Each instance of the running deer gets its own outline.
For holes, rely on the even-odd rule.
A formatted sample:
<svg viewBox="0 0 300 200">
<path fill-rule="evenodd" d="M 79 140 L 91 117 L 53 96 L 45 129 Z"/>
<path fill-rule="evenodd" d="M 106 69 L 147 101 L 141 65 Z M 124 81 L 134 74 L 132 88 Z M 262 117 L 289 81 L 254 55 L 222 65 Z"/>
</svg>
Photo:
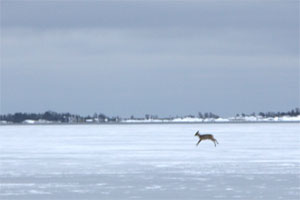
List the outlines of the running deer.
<svg viewBox="0 0 300 200">
<path fill-rule="evenodd" d="M 198 146 L 201 141 L 204 140 L 212 140 L 210 141 L 214 142 L 215 148 L 217 143 L 218 144 L 219 144 L 217 140 L 215 139 L 213 135 L 209 134 L 206 134 L 202 135 L 198 132 L 200 131 L 197 131 L 194 136 L 198 136 L 199 138 L 199 140 L 197 144 L 195 145 Z"/>
</svg>

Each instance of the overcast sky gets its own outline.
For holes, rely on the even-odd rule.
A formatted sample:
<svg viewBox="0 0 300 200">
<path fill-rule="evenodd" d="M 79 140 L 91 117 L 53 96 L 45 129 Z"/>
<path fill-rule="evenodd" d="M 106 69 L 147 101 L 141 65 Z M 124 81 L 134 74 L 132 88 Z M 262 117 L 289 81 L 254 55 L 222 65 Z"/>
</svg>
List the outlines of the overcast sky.
<svg viewBox="0 0 300 200">
<path fill-rule="evenodd" d="M 113 2 L 79 1 L 75 2 L 67 1 L 7 1 L 1 0 L 1 113 L 24 112 L 42 112 L 49 110 L 82 114 L 104 113 L 110 116 L 143 116 L 147 113 L 161 116 L 195 114 L 210 111 L 223 116 L 228 116 L 243 112 L 247 113 L 262 111 L 286 111 L 299 106 L 300 97 L 299 66 L 299 1 L 203 1 L 199 2 L 191 1 L 174 2 L 168 1 L 131 1 Z"/>
</svg>

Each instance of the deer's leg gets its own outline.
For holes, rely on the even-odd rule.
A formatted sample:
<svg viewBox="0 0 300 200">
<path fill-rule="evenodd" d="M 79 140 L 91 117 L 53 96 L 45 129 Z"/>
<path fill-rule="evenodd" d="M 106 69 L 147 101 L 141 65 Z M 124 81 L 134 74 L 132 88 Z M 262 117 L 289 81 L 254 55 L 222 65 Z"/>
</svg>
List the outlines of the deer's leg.
<svg viewBox="0 0 300 200">
<path fill-rule="evenodd" d="M 201 139 L 197 142 L 196 146 L 198 146 L 201 141 Z"/>
<path fill-rule="evenodd" d="M 214 143 L 219 144 L 217 140 L 214 138 L 213 139 Z"/>
<path fill-rule="evenodd" d="M 211 139 L 211 140 L 214 144 L 216 147 L 216 143 L 214 139 Z"/>
</svg>

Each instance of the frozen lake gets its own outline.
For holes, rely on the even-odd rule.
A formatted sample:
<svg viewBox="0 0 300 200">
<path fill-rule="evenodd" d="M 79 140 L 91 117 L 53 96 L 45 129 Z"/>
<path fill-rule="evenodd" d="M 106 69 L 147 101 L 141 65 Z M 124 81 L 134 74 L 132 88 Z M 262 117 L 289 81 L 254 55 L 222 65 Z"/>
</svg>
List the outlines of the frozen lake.
<svg viewBox="0 0 300 200">
<path fill-rule="evenodd" d="M 145 199 L 149 200 L 182 199 L 213 199 L 274 200 L 278 199 L 289 200 L 299 200 L 300 196 L 300 123 L 248 123 L 246 124 L 156 124 L 124 125 L 70 125 L 0 126 L 0 200 L 16 199 L 25 200 L 58 199 L 62 200 L 75 199 L 99 200 L 108 199 Z M 220 143 L 216 148 L 211 141 L 203 141 L 196 147 L 197 139 L 193 134 L 198 130 L 202 133 L 212 133 Z"/>
</svg>

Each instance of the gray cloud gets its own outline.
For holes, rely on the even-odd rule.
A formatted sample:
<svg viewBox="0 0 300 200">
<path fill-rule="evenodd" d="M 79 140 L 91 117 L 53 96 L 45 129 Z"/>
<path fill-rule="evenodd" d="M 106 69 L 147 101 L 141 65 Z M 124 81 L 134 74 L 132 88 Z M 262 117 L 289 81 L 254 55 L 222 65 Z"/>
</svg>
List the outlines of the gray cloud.
<svg viewBox="0 0 300 200">
<path fill-rule="evenodd" d="M 39 112 L 49 109 L 79 113 L 103 112 L 112 115 L 141 115 L 148 113 L 163 115 L 186 114 L 201 111 L 211 111 L 226 115 L 231 115 L 237 112 L 245 112 L 275 110 L 286 110 L 299 105 L 299 11 L 298 2 L 220 2 L 192 2 L 188 3 L 174 2 L 109 2 L 13 2 L 3 1 L 1 5 L 1 50 L 2 65 L 1 70 L 1 112 L 5 113 L 18 111 Z"/>
<path fill-rule="evenodd" d="M 220 29 L 224 28 L 228 29 L 237 27 L 246 29 L 253 28 L 262 29 L 275 28 L 279 29 L 288 28 L 297 24 L 298 18 L 299 2 L 295 1 L 286 2 L 284 1 L 276 1 L 248 2 L 234 1 L 228 2 L 224 1 L 179 2 L 140 1 L 115 2 L 91 1 L 87 2 L 75 1 L 54 2 L 48 1 L 43 2 L 31 1 L 24 2 L 16 1 L 2 1 L 2 26 L 9 27 L 13 26 L 38 28 L 47 29 L 56 28 L 60 29 L 73 28 L 115 27 L 120 28 L 128 27 L 130 28 L 177 27 L 182 28 L 191 27 L 194 29 Z"/>
</svg>

